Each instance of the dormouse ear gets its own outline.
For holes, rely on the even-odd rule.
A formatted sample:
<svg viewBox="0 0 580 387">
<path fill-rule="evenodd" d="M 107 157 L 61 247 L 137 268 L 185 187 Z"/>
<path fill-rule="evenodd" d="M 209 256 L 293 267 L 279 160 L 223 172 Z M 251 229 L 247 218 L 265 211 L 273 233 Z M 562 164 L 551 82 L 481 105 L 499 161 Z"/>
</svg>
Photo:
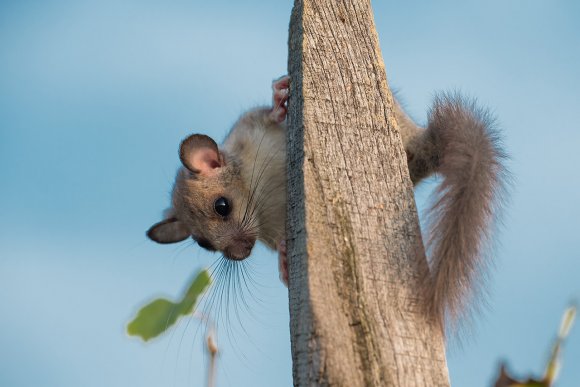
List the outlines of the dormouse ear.
<svg viewBox="0 0 580 387">
<path fill-rule="evenodd" d="M 179 154 L 182 164 L 190 171 L 195 174 L 200 174 L 206 176 L 214 175 L 217 171 L 217 169 L 223 167 L 225 163 L 222 156 L 219 151 L 218 147 L 214 140 L 205 135 L 199 134 L 192 134 L 181 142 Z"/>
<path fill-rule="evenodd" d="M 148 238 L 158 243 L 167 244 L 179 242 L 184 240 L 190 236 L 190 235 L 183 223 L 175 218 L 169 218 L 167 219 L 155 224 L 148 230 L 146 234 Z"/>
</svg>

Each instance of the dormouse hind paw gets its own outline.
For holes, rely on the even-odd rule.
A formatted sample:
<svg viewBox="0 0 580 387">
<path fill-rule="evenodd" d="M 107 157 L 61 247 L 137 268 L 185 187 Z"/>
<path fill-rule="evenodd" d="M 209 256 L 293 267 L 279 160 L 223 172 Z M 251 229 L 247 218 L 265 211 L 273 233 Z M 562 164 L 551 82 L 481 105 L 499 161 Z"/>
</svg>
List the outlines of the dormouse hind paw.
<svg viewBox="0 0 580 387">
<path fill-rule="evenodd" d="M 272 110 L 270 114 L 271 119 L 277 123 L 281 123 L 286 119 L 287 111 L 287 105 L 289 90 L 289 83 L 290 79 L 289 76 L 285 75 L 273 81 L 272 86 L 273 93 L 272 104 Z"/>
<path fill-rule="evenodd" d="M 279 272 L 280 279 L 287 288 L 288 286 L 289 277 L 288 272 L 288 265 L 286 249 L 286 240 L 281 240 L 278 244 L 277 248 L 278 252 L 278 256 Z"/>
</svg>

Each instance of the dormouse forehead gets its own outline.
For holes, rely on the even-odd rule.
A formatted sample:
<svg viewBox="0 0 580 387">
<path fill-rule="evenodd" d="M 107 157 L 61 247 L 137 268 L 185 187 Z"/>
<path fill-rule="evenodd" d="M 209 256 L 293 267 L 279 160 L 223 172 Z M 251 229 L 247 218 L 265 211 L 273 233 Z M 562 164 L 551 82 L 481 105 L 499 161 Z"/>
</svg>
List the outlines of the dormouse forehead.
<svg viewBox="0 0 580 387">
<path fill-rule="evenodd" d="M 207 185 L 206 183 L 201 183 L 193 179 L 184 178 L 184 179 L 177 179 L 173 191 L 173 200 L 174 206 L 178 207 L 182 206 L 187 207 L 203 207 L 207 205 L 205 202 L 211 197 L 213 196 L 212 187 Z"/>
<path fill-rule="evenodd" d="M 213 204 L 219 197 L 226 197 L 231 200 L 236 196 L 236 189 L 230 185 L 224 184 L 221 179 L 215 178 L 210 178 L 196 177 L 187 172 L 178 175 L 174 186 L 172 198 L 173 204 L 178 211 L 187 213 L 185 217 L 192 215 L 196 217 L 201 216 L 214 216 Z"/>
</svg>

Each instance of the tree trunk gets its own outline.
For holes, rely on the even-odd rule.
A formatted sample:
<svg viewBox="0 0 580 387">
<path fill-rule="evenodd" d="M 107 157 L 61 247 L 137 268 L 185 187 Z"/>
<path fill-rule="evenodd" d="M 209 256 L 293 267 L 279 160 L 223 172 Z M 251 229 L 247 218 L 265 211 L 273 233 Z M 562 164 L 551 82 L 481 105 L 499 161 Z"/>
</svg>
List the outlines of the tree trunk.
<svg viewBox="0 0 580 387">
<path fill-rule="evenodd" d="M 288 155 L 288 214 L 287 228 L 290 281 L 289 291 L 294 384 L 298 386 L 449 386 L 442 329 L 424 316 L 417 290 L 421 270 L 425 269 L 426 262 L 405 154 L 393 114 L 393 99 L 388 87 L 369 0 L 295 0 L 290 27 L 289 73 L 291 77 L 289 108 Z"/>
</svg>

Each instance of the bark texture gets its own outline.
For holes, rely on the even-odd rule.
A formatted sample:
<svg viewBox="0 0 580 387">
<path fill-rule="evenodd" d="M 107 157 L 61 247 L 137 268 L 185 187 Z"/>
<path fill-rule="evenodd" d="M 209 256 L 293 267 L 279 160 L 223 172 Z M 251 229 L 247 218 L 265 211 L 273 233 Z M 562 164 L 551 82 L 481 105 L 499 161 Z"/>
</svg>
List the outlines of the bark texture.
<svg viewBox="0 0 580 387">
<path fill-rule="evenodd" d="M 388 87 L 369 0 L 295 0 L 290 27 L 289 73 L 291 77 L 289 108 L 288 151 L 288 214 L 287 228 L 290 281 L 289 291 L 294 384 L 298 386 L 449 386 L 441 327 L 426 319 L 417 290 L 421 271 L 427 266 L 420 234 L 412 187 L 407 168 L 406 158 L 393 114 L 393 99 Z"/>
</svg>

